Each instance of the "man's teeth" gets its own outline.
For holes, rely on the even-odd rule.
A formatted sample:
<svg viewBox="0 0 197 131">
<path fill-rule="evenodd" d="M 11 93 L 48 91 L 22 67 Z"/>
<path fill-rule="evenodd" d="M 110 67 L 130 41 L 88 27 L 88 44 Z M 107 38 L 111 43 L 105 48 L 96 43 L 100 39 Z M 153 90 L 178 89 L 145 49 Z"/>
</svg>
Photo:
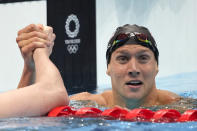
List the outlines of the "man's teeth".
<svg viewBox="0 0 197 131">
<path fill-rule="evenodd" d="M 131 85 L 139 85 L 143 83 L 140 81 L 131 81 L 126 84 Z"/>
</svg>

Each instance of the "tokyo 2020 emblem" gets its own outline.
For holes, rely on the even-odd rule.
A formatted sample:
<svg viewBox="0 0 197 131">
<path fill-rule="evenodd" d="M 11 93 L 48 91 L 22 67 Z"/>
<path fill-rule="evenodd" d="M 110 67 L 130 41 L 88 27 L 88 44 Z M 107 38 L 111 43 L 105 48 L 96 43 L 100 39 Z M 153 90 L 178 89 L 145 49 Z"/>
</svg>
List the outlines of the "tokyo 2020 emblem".
<svg viewBox="0 0 197 131">
<path fill-rule="evenodd" d="M 67 18 L 65 24 L 65 31 L 67 35 L 70 39 L 65 40 L 65 44 L 67 45 L 67 49 L 70 54 L 74 54 L 77 53 L 78 49 L 79 49 L 80 39 L 76 39 L 77 36 L 79 32 L 80 26 L 79 20 L 76 15 L 72 14 L 70 14 Z M 70 26 L 71 22 L 74 22 L 75 27 L 73 31 L 70 30 Z"/>
</svg>

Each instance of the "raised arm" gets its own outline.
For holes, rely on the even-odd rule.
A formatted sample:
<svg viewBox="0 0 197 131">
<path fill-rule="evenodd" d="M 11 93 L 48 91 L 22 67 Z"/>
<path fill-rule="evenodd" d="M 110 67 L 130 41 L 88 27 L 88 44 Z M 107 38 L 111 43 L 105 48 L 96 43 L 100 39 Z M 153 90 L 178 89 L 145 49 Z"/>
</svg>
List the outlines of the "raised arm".
<svg viewBox="0 0 197 131">
<path fill-rule="evenodd" d="M 22 29 L 18 32 L 18 36 L 16 39 L 16 41 L 21 52 L 22 56 L 24 60 L 24 66 L 22 74 L 20 81 L 18 85 L 18 88 L 22 88 L 30 85 L 34 83 L 35 81 L 35 64 L 33 58 L 33 51 L 37 48 L 42 48 L 46 47 L 50 48 L 49 52 L 49 56 L 51 54 L 54 43 L 55 36 L 51 27 L 39 25 L 32 24 Z"/>
<path fill-rule="evenodd" d="M 36 48 L 34 52 L 33 57 L 35 64 L 36 75 L 35 84 L 31 85 L 26 88 L 22 88 L 13 90 L 3 93 L 0 94 L 0 117 L 9 117 L 28 116 L 40 116 L 44 115 L 48 112 L 53 108 L 59 106 L 67 105 L 69 103 L 69 99 L 61 77 L 59 72 L 55 65 L 50 61 L 49 56 L 50 52 L 48 47 L 44 47 L 46 48 Z M 39 39 L 37 43 L 41 42 Z"/>
</svg>

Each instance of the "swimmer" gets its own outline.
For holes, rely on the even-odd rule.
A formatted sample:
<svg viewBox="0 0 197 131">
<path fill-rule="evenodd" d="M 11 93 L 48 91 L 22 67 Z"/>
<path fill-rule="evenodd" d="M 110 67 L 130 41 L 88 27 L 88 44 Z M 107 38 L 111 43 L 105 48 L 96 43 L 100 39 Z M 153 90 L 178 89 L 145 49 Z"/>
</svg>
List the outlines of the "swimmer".
<svg viewBox="0 0 197 131">
<path fill-rule="evenodd" d="M 19 83 L 20 88 L 6 92 L 0 94 L 0 118 L 11 117 L 37 116 L 41 116 L 45 115 L 52 109 L 58 106 L 68 105 L 69 101 L 68 95 L 62 79 L 58 70 L 54 64 L 50 61 L 49 56 L 51 53 L 55 36 L 53 33 L 52 28 L 48 27 L 45 27 L 41 25 L 36 25 L 32 24 L 18 32 L 17 42 L 23 56 L 25 64 L 21 81 L 24 80 L 24 83 L 22 82 Z M 32 73 L 32 70 L 35 71 L 35 81 L 33 83 L 28 80 L 30 76 L 34 76 Z"/>
<path fill-rule="evenodd" d="M 92 94 L 85 92 L 74 95 L 69 98 L 72 100 L 92 100 L 103 106 L 112 107 L 116 106 L 116 105 L 130 109 L 134 108 L 156 106 L 169 104 L 176 101 L 180 100 L 180 96 L 174 93 L 164 90 L 160 90 L 156 88 L 155 78 L 159 70 L 158 67 L 158 60 L 159 54 L 156 43 L 154 39 L 148 29 L 144 27 L 136 25 L 130 25 L 128 24 L 117 28 L 115 33 L 110 40 L 108 44 L 106 55 L 107 63 L 107 74 L 111 77 L 112 90 L 106 91 L 100 94 Z"/>
<path fill-rule="evenodd" d="M 100 94 L 93 94 L 86 92 L 79 93 L 74 95 L 70 96 L 70 100 L 89 100 L 94 101 L 99 105 L 111 108 L 111 107 L 118 106 L 130 109 L 142 107 L 148 107 L 153 106 L 164 105 L 179 101 L 181 97 L 174 93 L 164 90 L 160 90 L 156 88 L 155 78 L 159 70 L 158 67 L 159 61 L 158 56 L 159 58 L 159 52 L 157 48 L 156 43 L 154 39 L 148 29 L 142 26 L 134 25 L 130 25 L 128 24 L 117 28 L 116 31 L 110 40 L 108 44 L 106 55 L 107 63 L 107 69 L 106 73 L 111 77 L 112 90 L 105 91 Z"/>
</svg>

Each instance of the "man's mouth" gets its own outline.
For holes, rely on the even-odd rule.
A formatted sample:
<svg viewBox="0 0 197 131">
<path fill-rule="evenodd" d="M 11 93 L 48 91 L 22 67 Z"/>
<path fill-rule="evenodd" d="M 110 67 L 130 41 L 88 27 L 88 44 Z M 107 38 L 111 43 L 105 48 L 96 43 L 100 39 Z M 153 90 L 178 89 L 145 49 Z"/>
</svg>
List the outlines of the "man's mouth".
<svg viewBox="0 0 197 131">
<path fill-rule="evenodd" d="M 127 87 L 128 87 L 133 91 L 135 92 L 139 90 L 143 83 L 142 81 L 138 80 L 133 80 L 126 82 Z"/>
<path fill-rule="evenodd" d="M 126 85 L 137 86 L 139 86 L 143 84 L 143 82 L 139 80 L 132 80 L 128 82 L 126 82 Z"/>
</svg>

